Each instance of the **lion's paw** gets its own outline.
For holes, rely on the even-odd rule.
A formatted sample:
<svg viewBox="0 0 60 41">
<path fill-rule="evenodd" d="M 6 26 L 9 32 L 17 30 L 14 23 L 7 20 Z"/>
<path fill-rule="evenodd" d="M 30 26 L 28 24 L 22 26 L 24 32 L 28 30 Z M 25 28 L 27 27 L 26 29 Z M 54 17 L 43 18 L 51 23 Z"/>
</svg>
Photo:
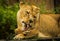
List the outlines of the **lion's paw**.
<svg viewBox="0 0 60 41">
<path fill-rule="evenodd" d="M 25 37 L 23 34 L 19 34 L 17 35 L 12 39 L 19 39 L 17 40 L 22 39 Z"/>
</svg>

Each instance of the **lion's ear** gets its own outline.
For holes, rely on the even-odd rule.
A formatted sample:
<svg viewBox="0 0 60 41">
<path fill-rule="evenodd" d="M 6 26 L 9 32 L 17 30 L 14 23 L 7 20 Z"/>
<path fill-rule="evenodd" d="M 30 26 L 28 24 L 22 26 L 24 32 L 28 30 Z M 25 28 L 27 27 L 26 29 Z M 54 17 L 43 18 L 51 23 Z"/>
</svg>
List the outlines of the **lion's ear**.
<svg viewBox="0 0 60 41">
<path fill-rule="evenodd" d="M 32 8 L 35 9 L 39 10 L 40 8 L 34 5 L 32 5 Z"/>
<path fill-rule="evenodd" d="M 19 7 L 20 5 L 20 9 L 25 3 L 24 2 L 20 2 Z"/>
<path fill-rule="evenodd" d="M 36 6 L 34 5 L 31 6 L 34 8 L 36 8 Z"/>
</svg>

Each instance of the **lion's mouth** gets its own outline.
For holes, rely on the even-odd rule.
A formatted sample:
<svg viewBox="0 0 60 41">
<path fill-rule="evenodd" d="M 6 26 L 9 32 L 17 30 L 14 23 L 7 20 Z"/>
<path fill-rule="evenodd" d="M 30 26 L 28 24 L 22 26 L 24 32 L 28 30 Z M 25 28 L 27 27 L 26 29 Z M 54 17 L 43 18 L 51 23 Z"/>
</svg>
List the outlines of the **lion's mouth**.
<svg viewBox="0 0 60 41">
<path fill-rule="evenodd" d="M 29 23 L 25 23 L 24 21 L 22 22 L 24 25 L 24 31 L 25 31 L 32 27 L 33 26 Z"/>
<path fill-rule="evenodd" d="M 25 31 L 32 27 L 30 24 L 25 24 L 25 28 L 24 29 Z"/>
<path fill-rule="evenodd" d="M 33 29 L 33 26 L 32 26 L 34 23 L 32 19 L 31 18 L 28 22 L 22 21 L 24 29 L 24 31 L 30 30 Z"/>
</svg>

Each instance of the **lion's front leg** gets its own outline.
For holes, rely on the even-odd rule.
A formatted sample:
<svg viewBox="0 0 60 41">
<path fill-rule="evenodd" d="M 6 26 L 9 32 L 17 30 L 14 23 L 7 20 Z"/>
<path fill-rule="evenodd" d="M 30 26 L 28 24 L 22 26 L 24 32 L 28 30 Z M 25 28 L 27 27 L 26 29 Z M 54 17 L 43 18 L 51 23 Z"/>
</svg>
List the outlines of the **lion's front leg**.
<svg viewBox="0 0 60 41">
<path fill-rule="evenodd" d="M 12 39 L 19 39 L 17 40 L 22 39 L 25 37 L 22 31 L 18 28 L 16 29 L 15 30 L 15 34 L 18 34 Z"/>
<path fill-rule="evenodd" d="M 13 39 L 19 39 L 17 40 L 25 38 L 24 34 L 20 34 L 16 35 Z"/>
</svg>

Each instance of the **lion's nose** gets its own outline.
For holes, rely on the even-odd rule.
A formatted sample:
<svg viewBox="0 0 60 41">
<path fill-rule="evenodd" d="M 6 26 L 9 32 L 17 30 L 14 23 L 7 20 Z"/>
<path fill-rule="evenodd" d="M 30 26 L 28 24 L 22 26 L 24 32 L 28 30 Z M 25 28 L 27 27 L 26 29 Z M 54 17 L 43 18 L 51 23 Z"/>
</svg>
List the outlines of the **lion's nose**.
<svg viewBox="0 0 60 41">
<path fill-rule="evenodd" d="M 22 23 L 25 23 L 23 20 Z"/>
</svg>

